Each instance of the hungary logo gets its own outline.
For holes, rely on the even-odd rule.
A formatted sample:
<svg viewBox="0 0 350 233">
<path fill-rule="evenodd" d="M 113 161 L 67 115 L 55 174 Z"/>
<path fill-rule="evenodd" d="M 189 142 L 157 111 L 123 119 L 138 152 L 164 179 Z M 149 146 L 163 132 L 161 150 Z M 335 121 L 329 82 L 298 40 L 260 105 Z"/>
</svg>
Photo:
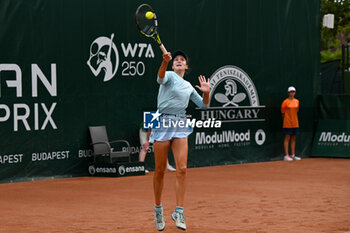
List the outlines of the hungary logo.
<svg viewBox="0 0 350 233">
<path fill-rule="evenodd" d="M 254 84 L 248 74 L 239 68 L 235 66 L 228 65 L 220 68 L 214 72 L 210 79 L 210 106 L 230 107 L 247 106 L 259 106 L 259 100 L 257 91 Z M 213 101 L 213 95 L 215 101 Z"/>
<path fill-rule="evenodd" d="M 210 77 L 210 83 L 209 107 L 206 109 L 200 109 L 201 115 L 201 119 L 204 120 L 209 118 L 219 120 L 222 122 L 237 122 L 260 121 L 265 121 L 262 111 L 265 107 L 260 104 L 258 93 L 256 88 L 252 80 L 247 73 L 238 67 L 232 65 L 229 65 L 218 68 Z"/>
</svg>

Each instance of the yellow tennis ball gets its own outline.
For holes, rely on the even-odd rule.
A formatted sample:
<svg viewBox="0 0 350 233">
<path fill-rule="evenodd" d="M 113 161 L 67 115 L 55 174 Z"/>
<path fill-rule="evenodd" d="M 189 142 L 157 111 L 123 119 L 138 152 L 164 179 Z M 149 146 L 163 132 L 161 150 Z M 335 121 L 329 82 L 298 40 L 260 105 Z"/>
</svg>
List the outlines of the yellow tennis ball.
<svg viewBox="0 0 350 233">
<path fill-rule="evenodd" d="M 154 16 L 153 12 L 149 11 L 147 13 L 146 11 L 145 17 L 150 20 L 150 18 L 151 20 Z"/>
</svg>

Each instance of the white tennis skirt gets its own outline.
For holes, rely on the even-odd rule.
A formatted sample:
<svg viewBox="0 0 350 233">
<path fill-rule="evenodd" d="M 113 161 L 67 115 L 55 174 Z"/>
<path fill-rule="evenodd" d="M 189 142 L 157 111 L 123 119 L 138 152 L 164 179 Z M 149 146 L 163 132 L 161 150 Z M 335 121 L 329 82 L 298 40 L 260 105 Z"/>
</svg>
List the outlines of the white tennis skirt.
<svg viewBox="0 0 350 233">
<path fill-rule="evenodd" d="M 166 141 L 171 140 L 175 138 L 185 138 L 189 136 L 193 131 L 193 128 L 187 122 L 187 118 L 184 116 L 180 116 L 164 114 L 160 117 L 160 127 L 158 128 L 153 128 L 151 133 L 149 143 L 153 143 L 156 141 Z"/>
</svg>

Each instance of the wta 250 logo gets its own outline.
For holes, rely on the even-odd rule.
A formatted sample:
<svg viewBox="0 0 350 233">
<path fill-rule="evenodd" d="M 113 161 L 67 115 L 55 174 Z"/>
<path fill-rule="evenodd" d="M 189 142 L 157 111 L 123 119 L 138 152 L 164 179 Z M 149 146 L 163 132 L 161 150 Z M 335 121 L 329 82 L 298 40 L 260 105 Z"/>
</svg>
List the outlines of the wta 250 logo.
<svg viewBox="0 0 350 233">
<path fill-rule="evenodd" d="M 151 44 L 143 43 L 133 43 L 135 44 L 127 43 L 128 44 L 121 43 L 120 48 L 124 57 L 122 63 L 120 60 L 120 55 L 118 51 L 118 48 L 114 41 L 116 40 L 113 32 L 109 37 L 103 36 L 98 37 L 91 43 L 90 48 L 90 52 L 87 64 L 91 71 L 94 76 L 102 78 L 104 82 L 111 80 L 117 74 L 120 63 L 121 63 L 121 76 L 143 76 L 146 71 L 145 58 L 154 58 L 155 56 Z"/>
</svg>

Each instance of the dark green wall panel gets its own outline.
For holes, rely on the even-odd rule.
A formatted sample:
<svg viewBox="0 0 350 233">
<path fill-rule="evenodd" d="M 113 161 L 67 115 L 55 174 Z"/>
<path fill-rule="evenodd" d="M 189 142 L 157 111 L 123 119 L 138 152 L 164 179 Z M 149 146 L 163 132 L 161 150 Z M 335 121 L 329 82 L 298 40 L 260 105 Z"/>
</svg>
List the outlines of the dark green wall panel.
<svg viewBox="0 0 350 233">
<path fill-rule="evenodd" d="M 158 86 L 155 80 L 157 71 L 161 61 L 161 51 L 153 41 L 144 37 L 137 31 L 132 15 L 141 1 L 81 0 L 74 1 L 60 0 L 4 0 L 0 5 L 0 127 L 0 181 L 4 182 L 53 177 L 87 176 L 87 165 L 92 157 L 81 155 L 90 153 L 88 125 L 106 125 L 111 139 L 128 139 L 133 147 L 133 160 L 137 160 L 139 147 L 138 130 L 143 111 L 156 110 Z M 193 85 L 197 85 L 197 76 L 201 74 L 209 77 L 226 66 L 233 66 L 245 72 L 251 80 L 258 96 L 259 106 L 252 106 L 247 98 L 236 107 L 230 104 L 225 108 L 212 98 L 211 105 L 208 111 L 233 111 L 259 109 L 259 121 L 246 121 L 224 122 L 221 129 L 202 130 L 197 128 L 189 138 L 189 167 L 282 159 L 282 142 L 280 104 L 286 96 L 287 86 L 294 85 L 297 89 L 297 97 L 301 104 L 300 114 L 301 130 L 297 145 L 297 153 L 307 156 L 311 146 L 314 98 L 314 81 L 319 75 L 320 0 L 302 1 L 252 1 L 241 0 L 233 1 L 162 1 L 148 1 L 157 12 L 161 39 L 169 51 L 181 49 L 187 52 L 190 58 L 191 71 L 186 77 Z M 90 54 L 90 47 L 95 39 L 102 37 L 110 38 L 114 34 L 113 42 L 118 53 L 119 60 L 114 50 L 111 55 L 112 71 L 118 65 L 115 77 L 104 83 L 104 71 L 95 77 L 87 64 Z M 196 133 L 204 132 L 208 135 L 226 133 L 233 130 L 237 133 L 250 133 L 249 141 L 242 143 L 231 142 L 196 145 Z M 34 77 L 41 72 L 52 86 L 52 67 L 56 68 L 55 76 L 57 85 L 51 88 L 56 94 L 51 94 L 39 79 L 37 88 L 32 85 Z M 42 161 L 35 161 L 35 154 L 68 151 L 65 157 Z M 19 116 L 30 114 L 26 119 L 30 131 L 22 121 L 18 121 L 18 130 L 15 130 L 15 108 Z M 187 113 L 200 119 L 203 113 L 191 103 Z M 18 97 L 16 88 L 10 85 L 20 76 L 21 80 L 22 95 Z M 261 146 L 256 143 L 255 135 L 258 130 L 263 130 L 265 139 Z M 123 47 L 129 46 L 136 49 L 135 55 L 124 54 Z M 146 166 L 153 168 L 153 152 L 146 157 Z M 244 85 L 236 80 L 238 92 L 247 93 Z M 225 90 L 222 82 L 213 92 L 213 96 Z M 138 66 L 139 75 L 129 75 L 134 71 L 127 66 Z M 51 109 L 50 121 L 45 117 Z M 108 49 L 104 46 L 101 51 L 107 53 Z M 225 80 L 234 80 L 231 76 Z M 46 127 L 41 129 L 46 120 Z M 5 122 L 8 111 L 10 115 Z M 33 96 L 35 89 L 38 94 Z M 96 56 L 91 61 L 96 62 Z"/>
</svg>

